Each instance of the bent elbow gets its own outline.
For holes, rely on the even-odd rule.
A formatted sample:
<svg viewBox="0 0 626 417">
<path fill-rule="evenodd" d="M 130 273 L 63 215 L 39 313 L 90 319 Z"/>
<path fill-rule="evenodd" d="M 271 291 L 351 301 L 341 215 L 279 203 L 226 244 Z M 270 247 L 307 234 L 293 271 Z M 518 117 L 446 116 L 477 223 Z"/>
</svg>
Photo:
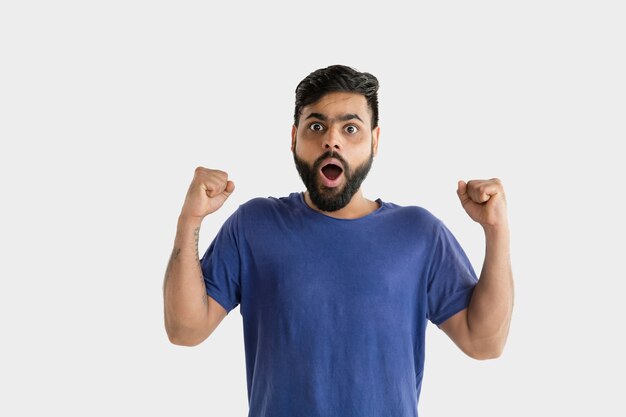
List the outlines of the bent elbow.
<svg viewBox="0 0 626 417">
<path fill-rule="evenodd" d="M 178 346 L 182 346 L 191 347 L 196 346 L 202 343 L 206 338 L 197 337 L 191 336 L 187 336 L 170 332 L 167 332 L 168 338 L 171 343 Z"/>
<path fill-rule="evenodd" d="M 173 327 L 166 319 L 166 324 L 165 328 L 168 339 L 173 345 L 192 347 L 198 345 L 208 338 L 208 334 L 196 328 L 181 326 Z"/>
<path fill-rule="evenodd" d="M 495 351 L 475 352 L 468 354 L 472 359 L 484 361 L 485 360 L 491 360 L 499 358 L 502 355 L 502 351 L 501 351 L 493 350 Z"/>
<path fill-rule="evenodd" d="M 471 358 L 477 360 L 491 360 L 499 358 L 503 354 L 504 346 L 500 344 L 495 345 L 483 346 L 481 348 L 468 351 L 464 352 Z"/>
<path fill-rule="evenodd" d="M 192 347 L 195 346 L 199 345 L 202 341 L 203 340 L 196 340 L 173 337 L 168 337 L 170 342 L 175 345 L 180 346 Z"/>
</svg>

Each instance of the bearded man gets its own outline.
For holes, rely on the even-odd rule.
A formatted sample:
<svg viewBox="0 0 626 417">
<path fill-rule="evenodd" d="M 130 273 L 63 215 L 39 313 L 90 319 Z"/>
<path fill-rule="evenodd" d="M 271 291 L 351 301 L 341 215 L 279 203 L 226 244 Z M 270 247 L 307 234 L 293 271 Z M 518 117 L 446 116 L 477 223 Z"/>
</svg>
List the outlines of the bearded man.
<svg viewBox="0 0 626 417">
<path fill-rule="evenodd" d="M 401 206 L 388 201 L 367 199 L 360 190 L 377 154 L 380 131 L 378 124 L 378 80 L 372 75 L 339 64 L 313 71 L 297 85 L 291 143 L 295 166 L 307 190 L 282 197 L 257 197 L 242 204 L 227 219 L 201 259 L 198 255 L 198 235 L 203 218 L 219 209 L 236 188 L 226 171 L 197 167 L 180 214 L 174 247 L 164 281 L 165 326 L 170 342 L 190 347 L 205 341 L 230 311 L 239 305 L 243 319 L 249 412 L 249 417 L 290 417 L 373 416 L 416 417 L 424 366 L 425 333 L 428 320 L 443 330 L 462 351 L 476 360 L 500 357 L 507 338 L 513 305 L 513 283 L 509 251 L 509 232 L 504 189 L 499 179 L 458 181 L 457 196 L 470 218 L 483 226 L 486 239 L 486 252 L 480 280 L 452 232 L 434 215 L 420 206 Z"/>
</svg>

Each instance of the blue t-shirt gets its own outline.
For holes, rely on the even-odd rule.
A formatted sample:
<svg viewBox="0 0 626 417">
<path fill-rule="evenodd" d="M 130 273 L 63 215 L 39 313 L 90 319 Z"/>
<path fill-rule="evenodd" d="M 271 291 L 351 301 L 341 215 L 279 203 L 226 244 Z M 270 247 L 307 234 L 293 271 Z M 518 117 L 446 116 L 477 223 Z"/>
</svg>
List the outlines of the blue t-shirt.
<svg viewBox="0 0 626 417">
<path fill-rule="evenodd" d="M 208 294 L 229 312 L 238 305 L 243 319 L 249 410 L 249 417 L 415 417 L 422 381 L 426 324 L 428 320 L 437 325 L 468 306 L 477 278 L 470 262 L 456 239 L 444 224 L 427 210 L 417 206 L 401 206 L 378 199 L 379 209 L 359 219 L 336 219 L 314 210 L 305 203 L 302 193 L 293 192 L 287 197 L 254 198 L 243 204 L 227 219 L 200 261 Z"/>
</svg>

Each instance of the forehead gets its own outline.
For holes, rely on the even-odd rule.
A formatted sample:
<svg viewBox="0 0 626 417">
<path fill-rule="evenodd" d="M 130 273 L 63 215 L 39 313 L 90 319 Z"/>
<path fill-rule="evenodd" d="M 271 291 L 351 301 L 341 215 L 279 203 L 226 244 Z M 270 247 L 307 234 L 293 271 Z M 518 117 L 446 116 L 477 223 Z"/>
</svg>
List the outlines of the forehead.
<svg viewBox="0 0 626 417">
<path fill-rule="evenodd" d="M 313 112 L 322 114 L 330 118 L 334 118 L 347 114 L 357 114 L 365 121 L 370 119 L 370 115 L 366 98 L 362 95 L 357 93 L 341 92 L 332 92 L 321 97 L 318 101 L 303 107 L 301 117 L 306 117 Z"/>
</svg>

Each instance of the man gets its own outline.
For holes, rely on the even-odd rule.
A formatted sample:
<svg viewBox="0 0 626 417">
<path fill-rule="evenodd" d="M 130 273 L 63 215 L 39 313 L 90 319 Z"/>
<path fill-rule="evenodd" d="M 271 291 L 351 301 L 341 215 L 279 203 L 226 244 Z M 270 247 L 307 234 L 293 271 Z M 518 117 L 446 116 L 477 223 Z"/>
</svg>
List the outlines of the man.
<svg viewBox="0 0 626 417">
<path fill-rule="evenodd" d="M 468 356 L 478 359 L 496 358 L 501 354 L 507 337 L 513 304 L 513 285 L 509 253 L 509 232 L 503 186 L 498 179 L 458 181 L 458 196 L 469 217 L 483 225 L 486 238 L 486 254 L 480 281 L 455 237 L 440 220 L 423 208 L 364 198 L 360 188 L 377 153 L 380 130 L 378 122 L 377 78 L 348 67 L 337 65 L 315 71 L 298 84 L 291 144 L 295 165 L 308 191 L 279 198 L 255 198 L 243 204 L 227 219 L 202 258 L 198 259 L 198 235 L 202 219 L 220 208 L 236 187 L 224 171 L 197 167 L 180 214 L 174 248 L 164 282 L 165 326 L 171 343 L 193 347 L 205 340 L 232 309 L 239 305 L 243 320 L 250 417 L 416 416 L 422 378 L 426 324 L 428 320 L 439 326 Z"/>
</svg>

